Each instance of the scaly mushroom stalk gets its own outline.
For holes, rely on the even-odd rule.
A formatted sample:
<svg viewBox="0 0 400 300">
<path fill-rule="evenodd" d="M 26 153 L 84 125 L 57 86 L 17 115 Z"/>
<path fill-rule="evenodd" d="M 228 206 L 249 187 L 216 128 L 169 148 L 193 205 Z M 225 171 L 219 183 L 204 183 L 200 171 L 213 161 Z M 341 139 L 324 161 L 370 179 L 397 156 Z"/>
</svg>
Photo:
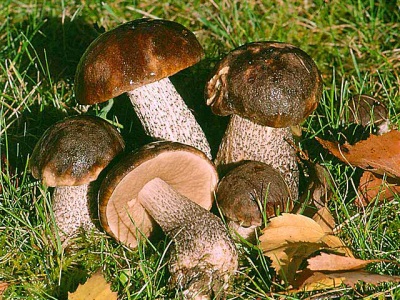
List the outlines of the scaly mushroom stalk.
<svg viewBox="0 0 400 300">
<path fill-rule="evenodd" d="M 174 241 L 171 251 L 169 265 L 171 280 L 183 293 L 185 299 L 216 299 L 223 298 L 229 286 L 229 280 L 238 268 L 238 260 L 236 248 L 229 236 L 221 220 L 216 216 L 180 194 L 164 181 L 156 177 L 147 183 L 138 194 L 138 198 L 147 211 L 161 227 L 166 234 Z"/>
<path fill-rule="evenodd" d="M 322 80 L 317 67 L 311 58 L 302 50 L 292 45 L 278 42 L 254 42 L 238 47 L 232 51 L 218 63 L 205 89 L 205 97 L 214 114 L 223 116 L 232 115 L 232 119 L 217 156 L 216 164 L 220 170 L 228 164 L 242 160 L 257 160 L 258 156 L 262 161 L 273 165 L 282 172 L 290 188 L 292 200 L 296 201 L 298 197 L 298 173 L 295 153 L 291 146 L 292 136 L 289 128 L 302 122 L 317 106 L 322 93 Z"/>
<path fill-rule="evenodd" d="M 143 86 L 131 91 L 127 92 L 135 111 L 145 130 L 146 134 L 157 139 L 178 142 L 192 146 L 202 151 L 211 159 L 211 150 L 204 133 L 182 98 L 178 93 L 168 77 L 160 80 Z"/>
<path fill-rule="evenodd" d="M 75 92 L 77 100 L 80 104 L 90 105 L 107 101 L 124 93 L 128 94 L 136 112 L 147 134 L 155 138 L 183 143 L 196 147 L 204 152 L 211 159 L 210 147 L 202 130 L 189 109 L 168 78 L 176 73 L 193 65 L 200 61 L 204 54 L 202 47 L 193 33 L 183 26 L 175 22 L 164 20 L 144 18 L 125 23 L 103 34 L 90 44 L 79 62 L 75 77 Z"/>
<path fill-rule="evenodd" d="M 98 184 L 97 179 L 99 175 L 117 155 L 123 151 L 125 144 L 118 131 L 106 121 L 98 117 L 82 115 L 68 118 L 57 123 L 47 129 L 34 148 L 29 163 L 31 172 L 34 177 L 41 180 L 47 186 L 54 187 L 52 198 L 55 222 L 59 230 L 59 235 L 62 241 L 75 235 L 81 226 L 85 229 L 93 229 L 94 225 L 91 205 L 97 204 L 97 190 Z"/>
<path fill-rule="evenodd" d="M 293 139 L 290 127 L 280 128 L 276 128 L 260 125 L 237 115 L 232 115 L 219 147 L 215 162 L 216 166 L 222 168 L 230 169 L 230 165 L 246 160 L 259 161 L 270 165 L 280 171 L 285 180 L 290 191 L 291 199 L 297 199 L 298 195 L 299 169 L 298 168 L 296 154 L 293 144 Z"/>
</svg>

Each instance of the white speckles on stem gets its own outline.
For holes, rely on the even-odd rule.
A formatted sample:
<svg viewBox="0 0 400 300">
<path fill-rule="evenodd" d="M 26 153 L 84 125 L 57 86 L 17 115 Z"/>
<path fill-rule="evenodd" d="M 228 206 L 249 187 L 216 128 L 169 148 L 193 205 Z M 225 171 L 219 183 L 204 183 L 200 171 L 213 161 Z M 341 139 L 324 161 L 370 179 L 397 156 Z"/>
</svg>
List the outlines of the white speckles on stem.
<svg viewBox="0 0 400 300">
<path fill-rule="evenodd" d="M 292 133 L 290 128 L 274 128 L 260 125 L 236 115 L 232 115 L 224 136 L 220 145 L 215 162 L 217 167 L 245 160 L 252 160 L 266 163 L 279 170 L 287 183 L 293 200 L 296 201 L 298 197 L 299 173 L 295 151 L 292 145 L 293 141 Z"/>
<path fill-rule="evenodd" d="M 76 234 L 81 227 L 86 230 L 91 230 L 95 227 L 91 219 L 89 208 L 89 201 L 93 200 L 93 196 L 89 184 L 77 186 L 65 186 L 55 187 L 53 194 L 53 209 L 55 217 L 55 222 L 59 230 L 61 241 L 71 237 Z"/>
<path fill-rule="evenodd" d="M 136 89 L 127 93 L 131 101 L 135 111 L 143 126 L 146 133 L 154 138 L 178 142 L 192 146 L 202 151 L 211 159 L 211 150 L 204 133 L 191 112 L 168 78 L 165 78 L 161 80 Z"/>
</svg>

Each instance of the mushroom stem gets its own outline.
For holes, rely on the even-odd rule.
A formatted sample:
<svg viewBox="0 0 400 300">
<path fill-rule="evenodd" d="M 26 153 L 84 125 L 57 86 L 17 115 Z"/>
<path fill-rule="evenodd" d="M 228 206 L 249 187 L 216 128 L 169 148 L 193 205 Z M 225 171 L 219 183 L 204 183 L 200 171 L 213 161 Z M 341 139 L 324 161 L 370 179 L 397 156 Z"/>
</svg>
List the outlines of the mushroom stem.
<svg viewBox="0 0 400 300">
<path fill-rule="evenodd" d="M 54 188 L 52 199 L 53 201 L 53 210 L 56 224 L 59 230 L 60 239 L 63 241 L 75 235 L 81 227 L 87 231 L 95 228 L 94 224 L 91 218 L 90 204 L 95 197 L 95 194 L 92 188 L 92 184 L 84 184 L 77 186 L 59 186 Z"/>
<path fill-rule="evenodd" d="M 127 93 L 132 103 L 133 107 L 147 134 L 157 139 L 160 139 L 178 142 L 192 146 L 202 151 L 211 159 L 211 150 L 205 135 L 203 131 L 184 101 L 168 78 L 165 78 L 160 80 L 135 89 Z"/>
<path fill-rule="evenodd" d="M 171 247 L 169 267 L 172 282 L 183 292 L 185 299 L 209 299 L 213 296 L 217 299 L 224 296 L 225 292 L 229 285 L 229 279 L 238 268 L 238 259 L 235 245 L 230 238 L 222 221 L 216 216 L 177 192 L 163 180 L 157 178 L 148 182 L 138 194 L 138 199 L 149 213 L 161 227 L 167 235 L 171 237 L 174 243 Z"/>
<path fill-rule="evenodd" d="M 293 139 L 290 127 L 280 128 L 276 128 L 260 125 L 234 114 L 232 115 L 219 148 L 215 161 L 217 168 L 225 171 L 238 162 L 245 160 L 251 160 L 263 162 L 280 171 L 288 186 L 292 200 L 296 201 L 298 197 L 299 173 L 295 150 L 292 145 Z"/>
</svg>

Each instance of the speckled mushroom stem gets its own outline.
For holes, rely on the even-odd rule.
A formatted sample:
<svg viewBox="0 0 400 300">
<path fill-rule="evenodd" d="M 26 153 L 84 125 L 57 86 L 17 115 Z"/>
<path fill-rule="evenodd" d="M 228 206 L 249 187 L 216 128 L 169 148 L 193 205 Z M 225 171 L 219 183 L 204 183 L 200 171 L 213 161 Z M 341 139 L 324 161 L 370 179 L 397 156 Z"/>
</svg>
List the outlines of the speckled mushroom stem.
<svg viewBox="0 0 400 300">
<path fill-rule="evenodd" d="M 93 183 L 76 186 L 59 186 L 54 188 L 52 199 L 53 201 L 53 210 L 56 224 L 59 230 L 59 235 L 61 240 L 64 241 L 74 236 L 81 227 L 86 231 L 94 229 L 95 227 L 91 217 L 90 203 L 95 199 L 95 193 L 93 187 Z"/>
<path fill-rule="evenodd" d="M 173 239 L 174 243 L 171 249 L 169 268 L 171 275 L 171 281 L 182 291 L 185 299 L 211 299 L 209 297 L 222 298 L 229 286 L 229 279 L 237 269 L 238 265 L 237 251 L 221 220 L 216 216 L 177 192 L 161 179 L 157 178 L 147 183 L 138 194 L 138 199 L 149 213 L 161 227 L 165 233 Z"/>
<path fill-rule="evenodd" d="M 192 146 L 202 151 L 211 159 L 211 152 L 209 144 L 203 131 L 184 101 L 168 78 L 167 78 L 145 85 L 127 93 L 132 103 L 134 109 L 144 128 L 146 133 L 154 138 L 178 142 Z"/>
<path fill-rule="evenodd" d="M 288 185 L 293 202 L 298 199 L 299 174 L 295 150 L 293 147 L 293 139 L 290 127 L 282 128 L 276 128 L 260 125 L 236 115 L 232 115 L 216 156 L 215 163 L 218 169 L 224 168 L 224 166 L 244 160 L 251 160 L 263 162 L 270 165 L 281 172 Z"/>
</svg>

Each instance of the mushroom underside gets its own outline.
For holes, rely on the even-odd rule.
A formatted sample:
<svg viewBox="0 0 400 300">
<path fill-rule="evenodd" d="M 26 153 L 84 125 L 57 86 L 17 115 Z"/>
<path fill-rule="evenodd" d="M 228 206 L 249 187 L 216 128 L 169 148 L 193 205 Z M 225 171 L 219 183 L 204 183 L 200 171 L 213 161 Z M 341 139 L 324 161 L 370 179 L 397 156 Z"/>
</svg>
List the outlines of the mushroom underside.
<svg viewBox="0 0 400 300">
<path fill-rule="evenodd" d="M 119 240 L 127 244 L 131 247 L 136 247 L 140 236 L 149 237 L 153 231 L 154 225 L 154 221 L 146 211 L 138 200 L 137 196 L 139 192 L 145 184 L 156 177 L 161 178 L 180 193 L 206 209 L 210 209 L 213 201 L 213 192 L 216 186 L 218 180 L 214 166 L 209 162 L 205 162 L 205 159 L 186 151 L 173 151 L 160 154 L 154 158 L 140 164 L 125 174 L 121 180 L 117 183 L 105 205 L 104 214 L 100 213 L 101 223 L 107 223 L 112 234 Z"/>
</svg>

